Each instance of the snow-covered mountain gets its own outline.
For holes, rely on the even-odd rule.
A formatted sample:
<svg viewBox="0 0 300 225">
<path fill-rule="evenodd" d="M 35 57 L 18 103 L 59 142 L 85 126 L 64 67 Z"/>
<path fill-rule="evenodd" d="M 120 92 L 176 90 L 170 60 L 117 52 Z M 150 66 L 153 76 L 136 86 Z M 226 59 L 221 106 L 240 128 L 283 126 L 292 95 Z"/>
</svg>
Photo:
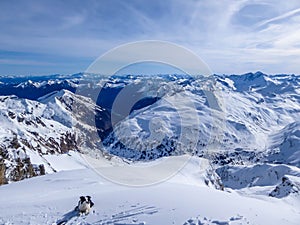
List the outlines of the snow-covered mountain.
<svg viewBox="0 0 300 225">
<path fill-rule="evenodd" d="M 64 77 L 57 75 L 44 77 L 20 78 L 4 77 L 0 78 L 2 94 L 0 104 L 1 114 L 1 156 L 11 162 L 6 162 L 8 168 L 18 167 L 14 160 L 21 159 L 31 161 L 38 155 L 43 158 L 43 155 L 61 153 L 73 150 L 89 152 L 91 150 L 132 160 L 151 160 L 164 156 L 189 153 L 208 158 L 219 164 L 256 162 L 283 163 L 299 166 L 299 120 L 300 108 L 299 87 L 300 77 L 293 75 L 268 75 L 259 72 L 240 75 L 218 75 L 208 78 L 194 78 L 182 75 L 138 76 L 114 76 L 109 78 L 90 74 L 77 74 Z M 127 114 L 112 106 L 128 88 L 130 97 L 124 100 L 131 108 Z M 40 174 L 37 163 L 46 165 L 43 160 L 35 163 L 34 173 Z M 27 172 L 22 172 L 24 177 L 29 176 Z M 131 106 L 131 98 L 136 101 Z M 213 101 L 218 105 L 213 107 Z"/>
<path fill-rule="evenodd" d="M 210 157 L 222 164 L 226 164 L 230 162 L 241 163 L 245 160 L 266 160 L 273 162 L 270 155 L 277 148 L 273 139 L 277 139 L 278 133 L 285 133 L 286 138 L 280 138 L 284 143 L 290 142 L 289 138 L 294 138 L 296 143 L 300 109 L 299 98 L 297 98 L 299 91 L 299 77 L 293 76 L 268 76 L 261 73 L 253 73 L 239 76 L 217 76 L 210 81 L 214 84 L 209 87 L 219 103 L 217 110 L 212 107 L 209 97 L 203 90 L 207 89 L 207 80 L 178 81 L 166 84 L 170 90 L 153 104 L 135 111 L 127 118 L 119 122 L 104 143 L 108 146 L 107 150 L 111 153 L 135 160 L 157 158 L 165 155 L 178 154 L 191 151 L 200 156 Z M 161 118 L 158 125 L 156 121 L 156 136 L 152 134 L 150 129 L 145 128 L 155 118 Z M 155 92 L 159 93 L 161 89 L 166 89 L 165 83 L 161 83 Z M 296 154 L 300 150 L 294 142 L 291 150 Z M 287 158 L 285 163 L 295 165 L 295 159 Z M 191 104 L 195 107 L 196 113 L 186 110 Z M 184 129 L 184 137 L 180 139 L 181 129 Z M 193 124 L 197 118 L 199 122 L 197 128 Z M 190 115 L 199 117 L 191 120 Z M 187 136 L 198 139 L 192 141 Z M 148 149 L 151 144 L 156 147 Z"/>
<path fill-rule="evenodd" d="M 270 137 L 270 141 L 271 143 L 269 148 L 270 150 L 267 157 L 269 161 L 272 161 L 278 163 L 284 163 L 294 165 L 298 167 L 300 167 L 300 150 L 299 152 L 300 146 L 300 126 L 299 119 L 297 122 L 291 123 L 286 126 L 282 129 L 276 133 L 272 134 Z"/>
<path fill-rule="evenodd" d="M 1 141 L 0 145 L 1 161 L 4 164 L 1 179 L 1 183 L 5 183 L 9 181 L 17 181 L 26 178 L 42 174 L 54 172 L 56 171 L 47 159 L 47 155 L 63 154 L 71 150 L 80 152 L 98 150 L 99 137 L 94 127 L 94 121 L 87 120 L 92 114 L 95 118 L 99 111 L 104 119 L 105 110 L 98 106 L 90 99 L 82 96 L 76 95 L 66 90 L 60 90 L 46 95 L 35 101 L 17 97 L 18 96 L 0 96 L 0 118 L 1 124 L 0 131 Z M 84 115 L 73 113 L 75 112 L 72 108 L 73 103 L 79 109 L 84 111 Z"/>
<path fill-rule="evenodd" d="M 225 213 L 219 220 L 211 210 L 203 214 L 195 212 L 188 217 L 180 217 L 179 224 L 265 224 L 264 214 L 258 213 L 266 207 L 271 207 L 273 201 L 277 202 L 281 211 L 293 207 L 294 213 L 287 212 L 278 217 L 280 224 L 295 224 L 299 221 L 300 173 L 300 77 L 296 75 L 268 75 L 258 72 L 241 75 L 216 75 L 209 77 L 193 77 L 181 75 L 134 76 L 130 75 L 105 77 L 100 75 L 82 73 L 68 76 L 57 75 L 25 78 L 15 77 L 0 77 L 0 185 L 30 177 L 58 172 L 58 175 L 48 175 L 44 178 L 37 178 L 38 185 L 43 185 L 52 179 L 60 180 L 65 170 L 71 170 L 66 176 L 88 176 L 87 168 L 91 166 L 81 157 L 85 156 L 98 160 L 110 173 L 114 172 L 113 165 L 148 165 L 161 159 L 193 155 L 180 176 L 176 176 L 167 184 L 156 192 L 161 193 L 171 186 L 181 189 L 184 181 L 184 190 L 194 191 L 203 197 L 199 190 L 195 191 L 192 186 L 202 185 L 209 189 L 200 189 L 210 197 L 216 194 L 225 201 L 249 201 L 249 207 L 242 210 L 244 214 L 240 215 L 238 209 Z M 115 221 L 107 219 L 106 223 L 117 224 L 141 224 L 145 214 L 156 214 L 150 209 L 140 210 L 142 217 L 130 223 L 123 216 Z M 26 185 L 25 181 L 18 184 L 4 185 L 0 192 L 9 193 L 7 186 L 21 188 Z M 78 182 L 73 180 L 69 186 L 79 191 L 86 181 Z M 48 212 L 52 220 L 37 220 L 39 224 L 51 221 L 60 214 Z M 204 170 L 198 171 L 198 160 L 206 162 Z M 96 214 L 93 224 L 105 224 Z M 246 211 L 258 204 L 258 209 L 250 215 Z M 166 206 L 161 202 L 156 202 L 161 207 L 170 210 L 170 205 Z M 110 188 L 120 191 L 116 186 L 109 186 L 106 190 Z M 120 189 L 126 195 L 131 191 Z M 1 222 L 7 220 L 7 217 L 0 217 Z M 255 218 L 255 213 L 261 215 L 260 219 Z M 284 214 L 291 219 L 284 221 Z M 194 195 L 190 195 L 187 201 L 191 201 Z M 95 188 L 100 188 L 101 184 L 96 184 Z M 35 179 L 28 183 L 34 185 Z M 159 219 L 149 220 L 156 223 Z M 64 184 L 58 188 L 63 190 Z M 27 221 L 17 221 L 22 224 Z M 146 194 L 142 190 L 140 195 Z M 224 201 L 221 206 L 226 207 Z"/>
</svg>

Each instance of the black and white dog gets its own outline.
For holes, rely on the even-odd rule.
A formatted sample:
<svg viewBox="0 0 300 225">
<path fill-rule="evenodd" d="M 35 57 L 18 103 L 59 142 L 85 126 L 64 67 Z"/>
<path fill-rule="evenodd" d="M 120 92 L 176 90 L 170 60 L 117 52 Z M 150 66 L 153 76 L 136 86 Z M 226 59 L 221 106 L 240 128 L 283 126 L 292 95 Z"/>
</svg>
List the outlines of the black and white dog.
<svg viewBox="0 0 300 225">
<path fill-rule="evenodd" d="M 76 206 L 75 210 L 78 210 L 80 214 L 88 214 L 93 206 L 94 206 L 94 203 L 92 201 L 90 196 L 80 196 L 80 199 L 77 206 Z"/>
</svg>

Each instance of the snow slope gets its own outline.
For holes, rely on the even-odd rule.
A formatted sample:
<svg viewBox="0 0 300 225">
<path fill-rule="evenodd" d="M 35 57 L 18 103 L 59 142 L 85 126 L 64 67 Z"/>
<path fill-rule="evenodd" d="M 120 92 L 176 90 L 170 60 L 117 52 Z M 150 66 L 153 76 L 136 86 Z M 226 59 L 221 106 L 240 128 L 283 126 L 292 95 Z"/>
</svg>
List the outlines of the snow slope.
<svg viewBox="0 0 300 225">
<path fill-rule="evenodd" d="M 150 224 L 236 224 L 298 224 L 300 217 L 300 211 L 299 196 L 289 197 L 282 199 L 264 197 L 256 198 L 242 196 L 233 191 L 231 193 L 217 190 L 206 185 L 204 181 L 205 172 L 199 169 L 199 164 L 203 163 L 204 159 L 192 158 L 185 168 L 172 178 L 165 182 L 144 187 L 132 187 L 114 184 L 104 179 L 96 173 L 89 169 L 69 170 L 21 181 L 0 187 L 0 224 L 55 224 L 64 220 L 69 221 L 65 224 L 113 224 L 117 225 Z M 80 195 L 91 195 L 95 204 L 93 211 L 87 216 L 76 217 L 72 212 Z"/>
</svg>

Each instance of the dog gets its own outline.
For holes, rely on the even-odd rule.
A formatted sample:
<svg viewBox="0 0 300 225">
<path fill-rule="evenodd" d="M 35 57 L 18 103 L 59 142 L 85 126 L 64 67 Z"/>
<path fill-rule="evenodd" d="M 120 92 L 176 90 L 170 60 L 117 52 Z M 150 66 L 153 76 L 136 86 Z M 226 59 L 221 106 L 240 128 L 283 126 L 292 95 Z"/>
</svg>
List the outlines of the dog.
<svg viewBox="0 0 300 225">
<path fill-rule="evenodd" d="M 76 206 L 75 210 L 79 211 L 80 216 L 81 214 L 85 214 L 85 215 L 89 214 L 89 213 L 91 209 L 94 205 L 94 203 L 92 201 L 90 196 L 80 196 L 80 199 L 77 206 Z"/>
</svg>

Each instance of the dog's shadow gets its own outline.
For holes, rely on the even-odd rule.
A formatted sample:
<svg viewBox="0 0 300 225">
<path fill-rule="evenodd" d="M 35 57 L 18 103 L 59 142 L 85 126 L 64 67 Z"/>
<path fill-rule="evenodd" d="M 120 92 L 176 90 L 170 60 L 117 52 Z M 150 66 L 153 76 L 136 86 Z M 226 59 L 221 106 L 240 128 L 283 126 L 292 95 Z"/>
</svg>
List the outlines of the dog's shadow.
<svg viewBox="0 0 300 225">
<path fill-rule="evenodd" d="M 80 214 L 79 213 L 75 208 L 74 210 L 70 211 L 63 215 L 61 219 L 60 219 L 55 223 L 58 225 L 63 225 L 67 223 L 69 221 L 75 217 L 76 217 Z"/>
</svg>

